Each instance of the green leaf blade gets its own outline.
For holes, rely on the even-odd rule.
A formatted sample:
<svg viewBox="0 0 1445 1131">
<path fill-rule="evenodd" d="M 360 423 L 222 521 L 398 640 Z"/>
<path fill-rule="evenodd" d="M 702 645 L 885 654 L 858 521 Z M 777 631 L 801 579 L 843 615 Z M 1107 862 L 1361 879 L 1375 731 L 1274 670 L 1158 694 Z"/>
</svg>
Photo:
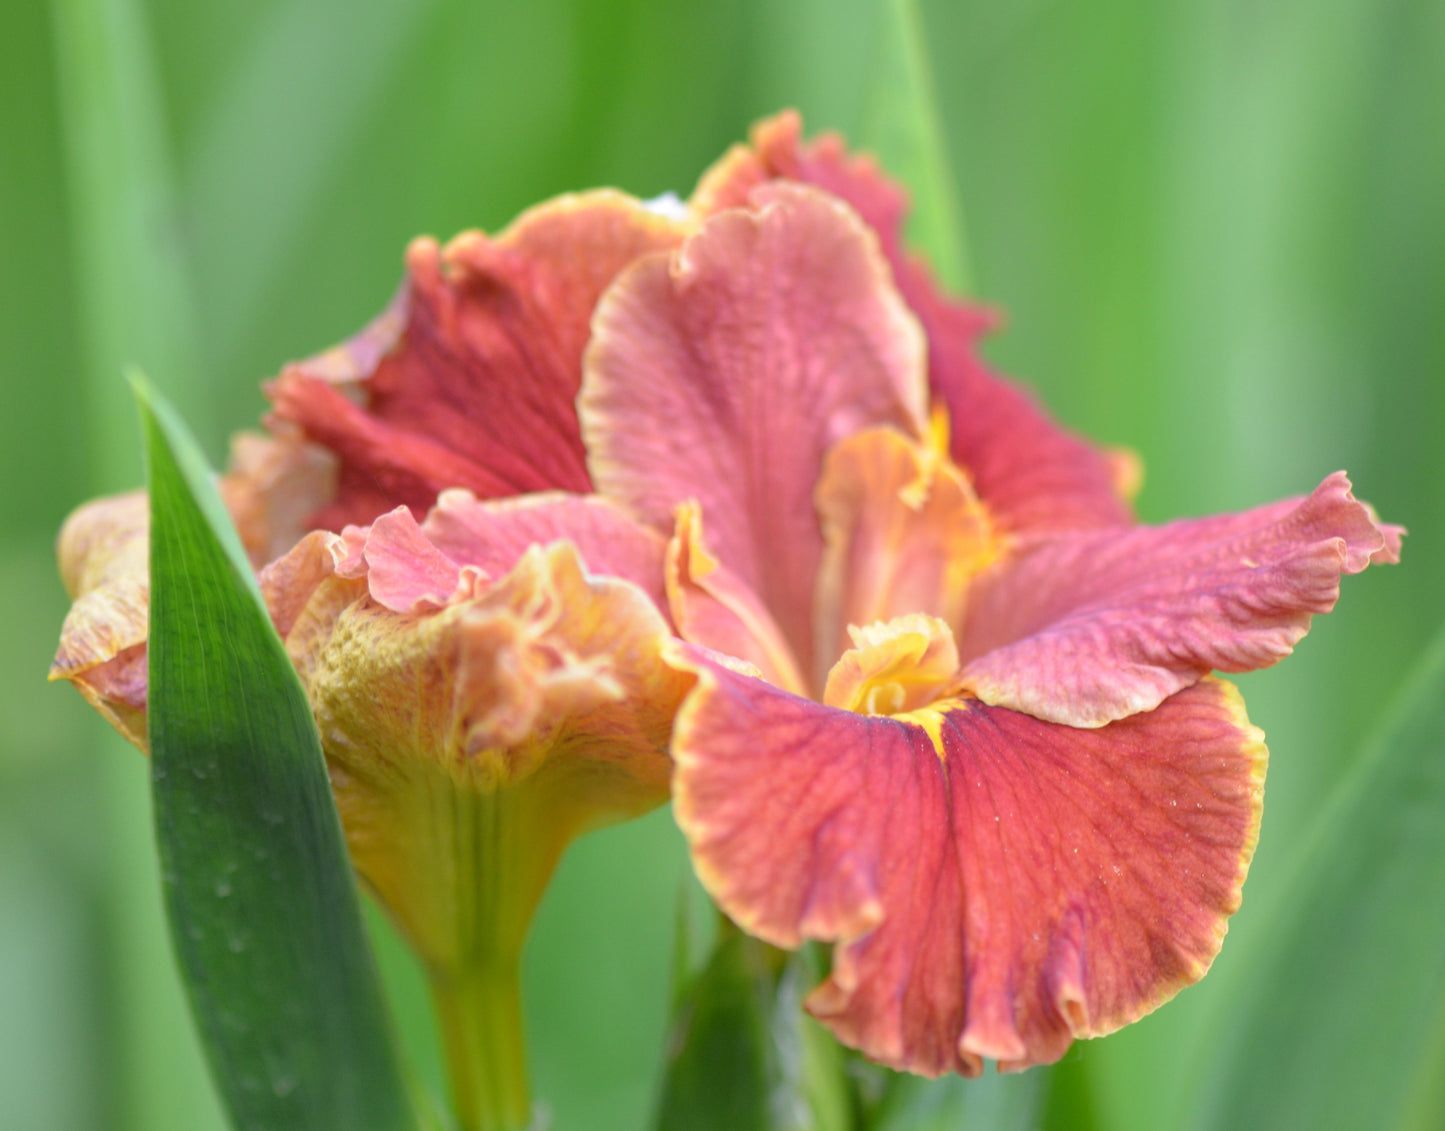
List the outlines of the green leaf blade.
<svg viewBox="0 0 1445 1131">
<path fill-rule="evenodd" d="M 156 827 L 173 942 L 218 1090 L 236 1128 L 368 1128 L 383 1131 L 415 1127 L 361 921 L 358 900 L 313 721 L 300 683 L 266 614 L 253 576 L 198 450 L 171 409 L 136 382 L 148 453 L 152 511 L 149 717 Z"/>
<path fill-rule="evenodd" d="M 881 0 L 878 42 L 871 85 L 864 112 L 862 140 L 888 170 L 908 187 L 912 205 L 906 233 L 910 244 L 926 255 L 945 288 L 960 296 L 971 293 L 973 285 L 961 206 L 944 139 L 945 135 L 935 93 L 922 20 L 916 0 Z"/>
<path fill-rule="evenodd" d="M 1201 1086 L 1192 1127 L 1200 1131 L 1241 1126 L 1335 1128 L 1437 1128 L 1445 1121 L 1445 905 L 1445 638 L 1443 633 L 1428 652 L 1416 678 L 1355 772 L 1324 811 L 1295 875 L 1288 902 L 1275 912 L 1273 937 L 1254 970 L 1255 985 Z"/>
</svg>

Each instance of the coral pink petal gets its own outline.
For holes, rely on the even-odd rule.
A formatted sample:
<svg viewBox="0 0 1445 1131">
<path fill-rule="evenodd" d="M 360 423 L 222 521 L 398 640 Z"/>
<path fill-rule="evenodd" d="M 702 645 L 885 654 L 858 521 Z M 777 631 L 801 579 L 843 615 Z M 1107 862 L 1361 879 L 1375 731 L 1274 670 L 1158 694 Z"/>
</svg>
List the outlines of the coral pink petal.
<svg viewBox="0 0 1445 1131">
<path fill-rule="evenodd" d="M 313 525 L 336 529 L 347 523 L 363 523 L 402 503 L 422 513 L 445 487 L 460 486 L 485 498 L 553 488 L 587 491 L 589 484 L 575 409 L 581 357 L 596 300 L 620 270 L 641 255 L 677 245 L 684 229 L 620 193 L 601 191 L 556 199 L 525 214 L 497 238 L 468 232 L 442 249 L 431 239 L 416 240 L 407 254 L 407 279 L 392 306 L 353 342 L 288 368 L 270 388 L 275 418 L 294 422 L 312 440 L 340 457 L 337 498 L 312 519 Z"/>
<path fill-rule="evenodd" d="M 945 298 L 928 268 L 902 245 L 902 227 L 907 209 L 906 193 L 883 173 L 871 156 L 850 154 L 839 136 L 827 134 L 803 143 L 799 117 L 790 111 L 754 126 L 750 148 L 736 147 L 702 178 L 692 202 L 701 214 L 744 203 L 759 185 L 774 177 L 811 183 L 848 202 L 877 233 L 903 297 L 922 322 L 928 338 L 930 384 L 952 416 L 952 456 L 970 475 L 975 489 L 1001 528 L 1014 531 L 1099 527 L 1129 522 L 1132 512 L 1118 489 L 1115 467 L 1108 454 L 1056 424 L 1024 389 L 991 373 L 978 357 L 977 342 L 996 320 L 989 311 Z"/>
<path fill-rule="evenodd" d="M 837 440 L 873 423 L 892 423 L 918 435 L 925 429 L 926 401 L 923 342 L 915 321 L 898 298 L 874 239 L 849 207 L 804 186 L 778 186 L 757 211 L 727 210 L 713 217 L 673 256 L 651 256 L 622 275 L 598 307 L 579 406 L 596 488 L 660 531 L 671 530 L 675 505 L 695 497 L 701 505 L 718 558 L 764 601 L 807 671 L 809 652 L 811 591 L 823 542 L 811 499 L 825 453 Z"/>
<path fill-rule="evenodd" d="M 711 554 L 705 541 L 700 507 L 694 501 L 678 506 L 676 532 L 668 544 L 665 561 L 665 583 L 670 613 L 679 637 L 754 666 L 764 678 L 775 685 L 802 695 L 809 688 L 773 617 L 749 588 Z"/>
<path fill-rule="evenodd" d="M 633 583 L 647 595 L 660 613 L 667 608 L 663 579 L 664 540 L 603 499 L 552 492 L 515 499 L 479 501 L 464 490 L 447 490 L 424 522 L 418 525 L 408 508 L 398 507 L 365 528 L 349 527 L 339 539 L 331 535 L 337 561 L 335 572 L 342 578 L 364 578 L 372 600 L 397 613 L 420 613 L 447 605 L 511 570 L 532 546 L 566 542 L 573 546 L 591 576 L 607 576 Z"/>
<path fill-rule="evenodd" d="M 1026 390 L 991 373 L 978 356 L 975 312 L 941 296 L 931 279 L 920 270 L 914 284 L 902 287 L 928 332 L 930 351 L 930 379 L 935 392 L 949 412 L 952 429 L 951 455 L 970 475 L 977 493 L 1002 531 L 1027 532 L 1121 526 L 1134 519 L 1121 484 L 1116 460 L 1083 438 L 1059 426 Z"/>
<path fill-rule="evenodd" d="M 430 541 L 407 507 L 403 506 L 381 516 L 365 531 L 362 560 L 370 596 L 380 605 L 395 612 L 414 612 L 446 605 L 456 593 L 463 574 L 460 566 Z M 363 576 L 361 570 L 354 567 L 337 571 L 343 576 Z M 346 536 L 361 537 L 362 532 L 349 527 Z"/>
<path fill-rule="evenodd" d="M 1341 574 L 1357 573 L 1371 563 L 1397 561 L 1402 528 L 1376 522 L 1372 509 L 1354 499 L 1347 476 L 1337 471 L 1306 499 L 1285 501 L 1238 514 L 1147 527 L 1066 534 L 1028 542 L 975 583 L 961 647 L 965 687 L 985 701 L 1074 726 L 1096 726 L 1150 708 L 1211 670 L 1242 672 L 1267 666 L 1287 655 L 1308 630 L 1313 614 L 1330 612 L 1338 598 Z"/>
<path fill-rule="evenodd" d="M 808 702 L 679 650 L 670 659 L 701 679 L 679 713 L 673 741 L 675 810 L 702 880 L 724 910 L 749 932 L 787 948 L 809 938 L 837 942 L 831 974 L 810 996 L 807 1007 L 843 1041 L 886 1065 L 928 1075 L 978 1072 L 987 1057 L 1010 1069 L 1056 1061 L 1076 1037 L 1103 1035 L 1145 1014 L 1204 973 L 1219 948 L 1256 842 L 1266 751 L 1232 686 L 1213 679 L 1178 694 L 1153 712 L 1094 731 L 1061 727 L 1004 709 L 959 702 L 940 712 L 938 747 L 923 726 L 900 719 L 862 716 Z"/>
<path fill-rule="evenodd" d="M 466 490 L 453 489 L 443 492 L 421 527 L 429 542 L 453 561 L 476 567 L 488 576 L 499 576 L 511 568 L 529 546 L 565 539 L 575 546 L 590 573 L 629 580 L 649 595 L 660 610 L 668 608 L 663 579 L 664 538 L 654 531 L 639 524 L 616 505 L 601 497 L 552 492 L 480 502 Z"/>
</svg>

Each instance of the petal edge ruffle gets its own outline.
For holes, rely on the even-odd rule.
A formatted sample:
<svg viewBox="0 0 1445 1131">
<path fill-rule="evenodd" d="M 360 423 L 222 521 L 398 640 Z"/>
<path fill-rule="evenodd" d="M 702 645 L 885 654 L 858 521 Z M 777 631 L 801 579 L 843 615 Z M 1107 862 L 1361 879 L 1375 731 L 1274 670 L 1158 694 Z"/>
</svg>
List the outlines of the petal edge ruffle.
<svg viewBox="0 0 1445 1131">
<path fill-rule="evenodd" d="M 1370 508 L 1354 499 L 1348 477 L 1337 471 L 1305 499 L 1288 500 L 1238 514 L 1116 530 L 1070 533 L 1028 542 L 977 581 L 960 648 L 964 660 L 963 685 L 984 701 L 1073 726 L 1096 726 L 1151 708 L 1211 670 L 1242 672 L 1268 666 L 1287 655 L 1308 631 L 1313 615 L 1330 612 L 1339 597 L 1341 575 L 1358 573 L 1373 562 L 1397 562 L 1403 529 L 1379 522 Z"/>
<path fill-rule="evenodd" d="M 1057 1060 L 1074 1038 L 1101 1035 L 1140 1017 L 1204 973 L 1220 946 L 1256 843 L 1267 752 L 1232 686 L 1213 679 L 1174 696 L 1157 710 L 1096 731 L 1062 727 L 969 701 L 946 711 L 938 747 L 920 725 L 829 710 L 690 655 L 674 651 L 671 660 L 700 677 L 678 716 L 673 743 L 675 809 L 704 885 L 743 929 L 784 947 L 812 938 L 837 942 L 832 973 L 809 997 L 808 1007 L 845 1042 L 892 1067 L 929 1075 L 952 1071 L 975 1075 L 989 1057 L 1010 1070 Z"/>
</svg>

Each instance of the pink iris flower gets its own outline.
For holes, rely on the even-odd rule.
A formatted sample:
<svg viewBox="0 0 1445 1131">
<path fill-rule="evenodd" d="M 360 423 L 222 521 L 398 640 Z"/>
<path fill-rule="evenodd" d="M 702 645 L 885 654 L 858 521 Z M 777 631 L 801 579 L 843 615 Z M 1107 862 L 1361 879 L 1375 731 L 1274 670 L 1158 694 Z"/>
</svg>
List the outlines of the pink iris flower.
<svg viewBox="0 0 1445 1131">
<path fill-rule="evenodd" d="M 930 1075 L 1052 1062 L 1076 1039 L 1117 1030 L 1204 974 L 1220 946 L 1256 843 L 1267 752 L 1234 687 L 1210 673 L 1250 671 L 1279 661 L 1337 599 L 1341 575 L 1398 558 L 1401 528 L 1379 523 L 1338 472 L 1309 494 L 1232 516 L 1138 526 L 1128 505 L 1138 466 L 1058 428 L 1021 389 L 990 374 L 975 352 L 990 316 L 946 298 L 902 247 L 903 193 L 833 137 L 803 144 L 793 114 L 767 121 L 704 176 L 684 215 L 670 216 L 614 192 L 563 198 L 528 213 L 501 236 L 414 243 L 402 292 L 380 319 L 347 345 L 287 369 L 272 386 L 271 436 L 246 442 L 224 486 L 282 634 L 312 698 L 357 866 L 435 967 L 457 961 L 437 852 L 408 848 L 450 790 L 507 800 L 484 817 L 515 832 L 516 856 L 475 862 L 476 918 L 513 953 L 560 850 L 577 831 L 672 798 L 698 874 L 721 908 L 748 932 L 784 948 L 812 939 L 836 943 L 831 970 L 807 1005 L 843 1041 L 888 1066 Z M 62 567 L 76 601 L 55 666 L 139 743 L 144 728 L 144 517 L 134 497 L 82 510 L 62 537 Z"/>
</svg>

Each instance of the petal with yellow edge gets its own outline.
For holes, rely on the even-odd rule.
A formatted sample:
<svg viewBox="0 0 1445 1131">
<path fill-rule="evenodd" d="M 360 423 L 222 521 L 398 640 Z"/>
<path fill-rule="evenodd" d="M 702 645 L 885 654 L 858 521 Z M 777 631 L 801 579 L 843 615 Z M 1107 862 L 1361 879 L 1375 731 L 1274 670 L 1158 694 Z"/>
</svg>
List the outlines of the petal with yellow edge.
<svg viewBox="0 0 1445 1131">
<path fill-rule="evenodd" d="M 1372 563 L 1397 562 L 1403 528 L 1379 522 L 1370 507 L 1354 499 L 1348 477 L 1337 471 L 1306 498 L 1287 500 L 1241 513 L 1146 527 L 1059 535 L 1021 544 L 976 582 L 961 644 L 965 687 L 984 701 L 1073 726 L 1096 726 L 1151 708 L 1212 670 L 1243 672 L 1269 666 L 1287 655 L 1308 630 L 1313 615 L 1330 612 L 1338 599 L 1342 575 L 1358 573 Z"/>
<path fill-rule="evenodd" d="M 928 339 L 930 385 L 953 419 L 951 452 L 1002 529 L 1011 531 L 1089 528 L 1130 522 L 1130 502 L 1139 485 L 1139 461 L 1126 453 L 1106 452 L 1055 423 L 1026 390 L 991 373 L 978 354 L 978 341 L 998 321 L 990 311 L 945 297 L 925 263 L 907 251 L 902 238 L 908 196 L 867 154 L 851 154 L 840 136 L 828 133 L 806 142 L 801 139 L 801 122 L 796 112 L 785 112 L 753 126 L 750 147 L 736 146 L 702 177 L 691 202 L 699 216 L 746 203 L 759 186 L 777 178 L 814 185 L 849 203 L 877 235 L 905 301 L 921 321 Z"/>
<path fill-rule="evenodd" d="M 694 499 L 677 506 L 675 534 L 668 544 L 665 565 L 668 606 L 679 637 L 754 666 L 762 677 L 783 689 L 806 695 L 808 686 L 773 617 L 747 586 L 712 554 L 705 541 L 701 505 Z"/>
<path fill-rule="evenodd" d="M 890 423 L 921 436 L 926 429 L 926 381 L 923 337 L 895 291 L 874 237 L 846 204 L 809 187 L 776 185 L 748 209 L 725 210 L 710 218 L 674 255 L 648 257 L 626 271 L 603 297 L 594 319 L 579 407 L 592 476 L 598 490 L 659 531 L 673 528 L 675 506 L 694 497 L 701 504 L 716 555 L 764 602 L 806 672 L 811 654 L 811 595 L 822 544 L 811 495 L 826 451 L 844 437 L 868 425 Z"/>
<path fill-rule="evenodd" d="M 127 739 L 144 750 L 146 742 L 147 639 L 149 599 L 148 548 L 149 520 L 148 497 L 139 491 L 92 501 L 69 515 L 57 542 L 57 557 L 62 580 L 73 603 L 62 627 L 58 649 L 49 672 L 50 680 L 67 679 Z"/>
<path fill-rule="evenodd" d="M 642 255 L 677 246 L 687 229 L 623 193 L 601 190 L 551 200 L 525 213 L 497 237 L 468 232 L 441 247 L 429 237 L 415 241 L 407 253 L 407 278 L 392 305 L 354 341 L 286 369 L 270 387 L 275 419 L 291 421 L 340 460 L 337 500 L 312 518 L 312 525 L 336 530 L 348 523 L 364 523 L 402 503 L 421 513 L 448 487 L 462 487 L 486 498 L 554 488 L 585 491 L 590 487 L 575 409 L 581 358 L 597 298 L 623 268 Z"/>
<path fill-rule="evenodd" d="M 845 706 L 884 707 L 889 697 L 873 694 L 908 665 L 883 654 L 890 635 L 907 649 L 931 632 L 922 622 L 877 629 L 859 645 L 876 650 L 838 684 L 847 701 L 837 706 L 804 701 L 677 645 L 670 661 L 699 678 L 678 716 L 673 744 L 675 809 L 700 877 L 721 907 L 747 931 L 785 948 L 813 939 L 837 943 L 830 975 L 808 996 L 807 1007 L 843 1041 L 885 1065 L 922 1074 L 979 1073 L 986 1058 L 1009 1070 L 1058 1060 L 1073 1039 L 1106 1034 L 1150 1011 L 1205 972 L 1221 944 L 1255 846 L 1267 752 L 1232 686 L 1212 678 L 1174 696 L 1154 711 L 1096 730 L 1075 730 L 949 694 L 941 624 L 917 656 L 924 667 L 895 715 L 858 713 Z"/>
</svg>

